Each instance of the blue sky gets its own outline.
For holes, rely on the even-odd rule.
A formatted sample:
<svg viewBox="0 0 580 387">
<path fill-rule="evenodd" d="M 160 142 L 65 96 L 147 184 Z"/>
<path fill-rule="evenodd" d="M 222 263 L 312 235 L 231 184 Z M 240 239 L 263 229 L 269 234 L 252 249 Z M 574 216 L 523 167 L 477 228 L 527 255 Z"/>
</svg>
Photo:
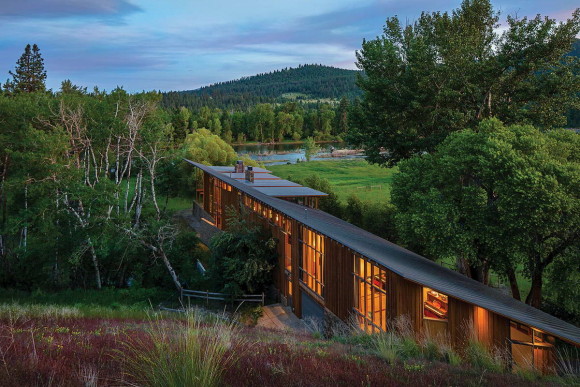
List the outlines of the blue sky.
<svg viewBox="0 0 580 387">
<path fill-rule="evenodd" d="M 37 43 L 44 58 L 48 75 L 47 84 L 49 88 L 58 89 L 62 80 L 69 79 L 75 84 L 109 90 L 118 85 L 130 91 L 153 90 L 187 90 L 213 83 L 306 63 L 319 63 L 345 68 L 355 68 L 355 50 L 359 49 L 363 38 L 371 39 L 380 34 L 386 17 L 397 15 L 403 20 L 413 21 L 424 11 L 447 11 L 458 7 L 461 1 L 424 0 L 164 0 L 0 0 L 0 83 L 6 80 L 27 43 Z M 492 3 L 503 15 L 534 16 L 539 13 L 560 20 L 568 19 L 578 2 L 566 0 L 503 0 Z"/>
</svg>

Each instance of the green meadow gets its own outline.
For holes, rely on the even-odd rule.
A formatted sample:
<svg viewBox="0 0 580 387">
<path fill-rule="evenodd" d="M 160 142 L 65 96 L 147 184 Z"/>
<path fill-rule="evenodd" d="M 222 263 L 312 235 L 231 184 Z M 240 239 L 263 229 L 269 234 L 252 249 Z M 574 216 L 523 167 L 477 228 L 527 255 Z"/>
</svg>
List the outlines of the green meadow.
<svg viewBox="0 0 580 387">
<path fill-rule="evenodd" d="M 363 201 L 374 202 L 381 202 L 390 200 L 390 188 L 393 175 L 397 172 L 397 168 L 385 168 L 370 164 L 364 160 L 345 160 L 333 161 L 314 161 L 295 164 L 266 166 L 273 174 L 282 178 L 293 180 L 303 180 L 309 176 L 314 175 L 327 179 L 342 202 L 346 203 L 347 198 L 353 193 Z"/>
</svg>

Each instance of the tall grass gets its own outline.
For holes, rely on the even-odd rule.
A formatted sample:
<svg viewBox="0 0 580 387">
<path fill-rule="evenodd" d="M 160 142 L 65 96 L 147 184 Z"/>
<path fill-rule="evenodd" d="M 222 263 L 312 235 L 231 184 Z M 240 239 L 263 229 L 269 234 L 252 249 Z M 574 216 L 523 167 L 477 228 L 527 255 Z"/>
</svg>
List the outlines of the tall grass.
<svg viewBox="0 0 580 387">
<path fill-rule="evenodd" d="M 17 302 L 11 302 L 13 303 L 0 304 L 0 318 L 18 319 L 25 318 L 75 318 L 83 316 L 80 309 L 76 307 L 52 305 L 30 304 L 21 304 Z"/>
<path fill-rule="evenodd" d="M 179 386 L 218 386 L 226 369 L 232 365 L 237 360 L 239 355 L 234 349 L 234 343 L 240 344 L 239 332 L 236 326 L 223 320 L 202 318 L 198 313 L 189 312 L 183 325 L 172 324 L 159 319 L 153 321 L 146 333 L 145 340 L 130 341 L 126 343 L 126 350 L 121 353 L 126 359 L 127 375 L 137 385 L 166 387 Z"/>
<path fill-rule="evenodd" d="M 556 362 L 557 370 L 558 374 L 566 378 L 574 379 L 579 382 L 578 384 L 580 385 L 580 354 L 577 348 L 572 348 L 565 347 L 559 348 L 556 352 Z"/>
<path fill-rule="evenodd" d="M 427 330 L 419 334 L 414 331 L 410 319 L 406 316 L 400 316 L 389 324 L 388 331 L 380 334 L 373 335 L 374 350 L 377 355 L 393 365 L 396 361 L 419 360 L 438 361 L 457 366 L 463 362 L 463 360 L 453 347 L 449 335 L 434 335 Z M 469 362 L 475 361 L 474 365 L 482 365 L 488 368 L 492 368 L 496 366 L 495 358 L 480 344 L 474 341 L 471 354 L 466 352 L 466 360 Z"/>
<path fill-rule="evenodd" d="M 379 357 L 383 358 L 385 360 L 390 364 L 394 364 L 400 355 L 401 342 L 401 338 L 393 332 L 384 332 L 376 335 L 374 343 L 375 345 L 375 349 Z"/>
<path fill-rule="evenodd" d="M 483 370 L 500 373 L 506 370 L 506 363 L 505 358 L 500 350 L 489 350 L 479 341 L 471 339 L 469 340 L 465 349 L 465 353 L 464 357 L 469 364 L 476 368 Z"/>
<path fill-rule="evenodd" d="M 146 319 L 151 311 L 151 307 L 147 307 L 139 305 L 124 305 L 114 304 L 110 306 L 78 304 L 70 306 L 65 305 L 45 304 L 32 304 L 16 302 L 0 303 L 0 318 L 17 318 L 64 319 L 85 317 L 108 318 Z"/>
<path fill-rule="evenodd" d="M 0 318 L 5 318 L 9 315 L 16 317 L 41 318 L 74 318 L 81 317 L 114 318 L 146 319 L 151 310 L 151 306 L 156 305 L 162 301 L 175 298 L 174 293 L 163 289 L 121 289 L 105 288 L 101 290 L 69 290 L 54 292 L 46 292 L 39 290 L 28 292 L 13 290 L 0 290 Z"/>
</svg>

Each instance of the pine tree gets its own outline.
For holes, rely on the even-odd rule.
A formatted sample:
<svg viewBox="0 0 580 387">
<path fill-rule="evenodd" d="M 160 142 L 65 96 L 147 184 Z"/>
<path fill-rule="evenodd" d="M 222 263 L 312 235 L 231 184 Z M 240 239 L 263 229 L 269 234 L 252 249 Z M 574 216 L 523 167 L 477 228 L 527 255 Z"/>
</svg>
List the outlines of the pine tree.
<svg viewBox="0 0 580 387">
<path fill-rule="evenodd" d="M 13 78 L 11 84 L 11 88 L 16 92 L 24 92 L 29 93 L 46 90 L 45 89 L 46 72 L 44 68 L 44 62 L 39 49 L 35 43 L 32 47 L 29 43 L 25 48 L 25 51 L 17 62 L 15 72 L 9 71 L 9 73 Z"/>
</svg>

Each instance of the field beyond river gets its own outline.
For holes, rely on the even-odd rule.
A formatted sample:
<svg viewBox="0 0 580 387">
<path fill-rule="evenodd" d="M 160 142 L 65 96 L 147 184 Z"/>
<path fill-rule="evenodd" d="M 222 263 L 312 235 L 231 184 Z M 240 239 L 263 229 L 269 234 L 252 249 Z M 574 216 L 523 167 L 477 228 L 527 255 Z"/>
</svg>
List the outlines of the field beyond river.
<svg viewBox="0 0 580 387">
<path fill-rule="evenodd" d="M 393 175 L 397 172 L 397 168 L 386 168 L 369 164 L 366 160 L 360 159 L 353 160 L 313 161 L 295 164 L 277 165 L 266 166 L 267 169 L 280 178 L 292 180 L 303 180 L 311 175 L 315 175 L 327 179 L 343 204 L 346 203 L 347 198 L 353 194 L 363 201 L 372 202 L 386 202 L 390 200 L 390 190 Z"/>
</svg>

